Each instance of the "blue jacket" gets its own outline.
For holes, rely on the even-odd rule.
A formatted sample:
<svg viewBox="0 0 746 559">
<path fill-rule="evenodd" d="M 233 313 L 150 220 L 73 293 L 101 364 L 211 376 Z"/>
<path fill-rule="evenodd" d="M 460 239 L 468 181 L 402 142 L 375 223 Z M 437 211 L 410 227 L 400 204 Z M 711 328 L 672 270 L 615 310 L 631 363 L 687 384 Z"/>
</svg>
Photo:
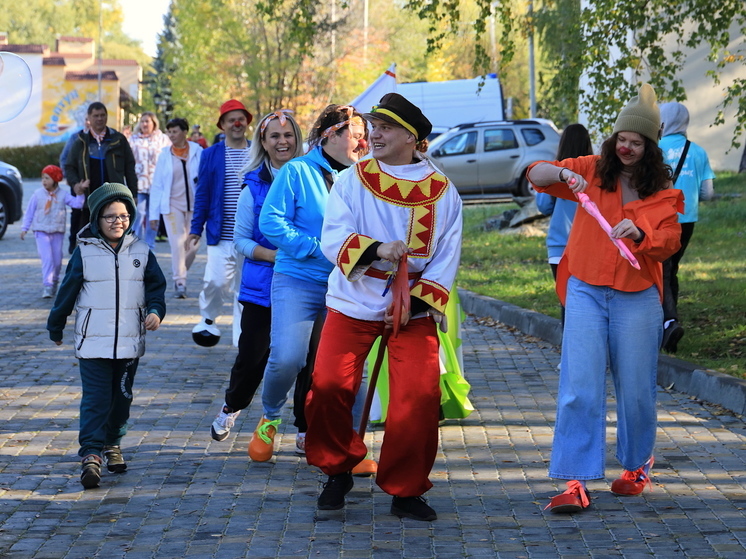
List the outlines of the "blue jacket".
<svg viewBox="0 0 746 559">
<path fill-rule="evenodd" d="M 577 203 L 570 200 L 560 199 L 546 193 L 537 193 L 536 198 L 537 206 L 540 212 L 547 216 L 551 216 L 546 241 L 548 258 L 561 257 L 565 249 L 577 207 Z"/>
<path fill-rule="evenodd" d="M 234 244 L 238 252 L 245 256 L 242 272 L 242 279 L 238 297 L 239 301 L 252 303 L 266 307 L 270 307 L 270 293 L 273 271 L 273 264 L 267 261 L 255 260 L 250 257 L 257 245 L 273 250 L 277 249 L 264 236 L 257 225 L 262 207 L 272 182 L 272 173 L 263 163 L 260 167 L 246 174 L 244 178 L 245 188 L 239 198 L 234 231 Z"/>
<path fill-rule="evenodd" d="M 320 240 L 324 214 L 329 194 L 323 177 L 322 168 L 336 177 L 337 173 L 331 167 L 321 152 L 322 147 L 316 147 L 306 155 L 287 162 L 280 170 L 273 183 L 260 214 L 259 227 L 268 240 L 278 247 L 275 265 L 276 272 L 317 284 L 326 285 L 333 265 L 323 254 L 320 247 Z"/>
<path fill-rule="evenodd" d="M 217 245 L 220 240 L 221 234 L 225 180 L 225 167 L 226 147 L 223 141 L 208 148 L 202 152 L 198 173 L 198 181 L 195 187 L 194 210 L 189 234 L 201 235 L 206 224 L 206 237 L 208 245 Z"/>
</svg>

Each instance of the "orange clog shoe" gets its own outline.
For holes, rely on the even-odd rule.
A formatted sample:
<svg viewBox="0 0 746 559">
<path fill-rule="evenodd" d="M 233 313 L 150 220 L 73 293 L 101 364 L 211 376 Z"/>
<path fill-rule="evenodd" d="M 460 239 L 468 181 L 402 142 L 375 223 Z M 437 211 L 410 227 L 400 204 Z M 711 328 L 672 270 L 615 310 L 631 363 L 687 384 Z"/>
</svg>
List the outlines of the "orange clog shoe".
<svg viewBox="0 0 746 559">
<path fill-rule="evenodd" d="M 272 420 L 262 417 L 253 434 L 248 447 L 248 454 L 253 461 L 260 462 L 264 462 L 269 461 L 272 457 L 274 449 L 274 438 L 277 431 L 277 427 L 281 421 L 280 419 Z"/>
</svg>

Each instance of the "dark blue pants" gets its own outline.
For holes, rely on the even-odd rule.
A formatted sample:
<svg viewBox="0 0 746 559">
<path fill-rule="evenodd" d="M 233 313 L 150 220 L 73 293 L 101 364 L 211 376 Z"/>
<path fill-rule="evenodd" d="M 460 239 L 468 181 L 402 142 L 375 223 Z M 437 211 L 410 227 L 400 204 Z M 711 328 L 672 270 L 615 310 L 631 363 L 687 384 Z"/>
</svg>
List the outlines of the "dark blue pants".
<svg viewBox="0 0 746 559">
<path fill-rule="evenodd" d="M 139 359 L 80 359 L 79 364 L 82 386 L 82 396 L 80 405 L 79 456 L 83 457 L 92 454 L 102 457 L 103 446 L 118 445 L 126 432 L 133 396 L 132 389 Z"/>
<path fill-rule="evenodd" d="M 681 223 L 681 245 L 679 250 L 673 255 L 663 262 L 663 302 L 664 322 L 673 319 L 678 320 L 678 313 L 677 309 L 679 292 L 678 271 L 680 262 L 692 237 L 695 223 Z"/>
</svg>

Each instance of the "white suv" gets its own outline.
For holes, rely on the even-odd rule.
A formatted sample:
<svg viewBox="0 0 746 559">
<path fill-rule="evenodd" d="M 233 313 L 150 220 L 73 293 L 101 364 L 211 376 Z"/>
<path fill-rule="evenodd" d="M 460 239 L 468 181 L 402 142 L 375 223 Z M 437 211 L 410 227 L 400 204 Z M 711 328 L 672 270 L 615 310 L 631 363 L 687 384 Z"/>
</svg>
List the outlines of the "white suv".
<svg viewBox="0 0 746 559">
<path fill-rule="evenodd" d="M 552 122 L 544 119 L 497 121 L 461 124 L 434 139 L 430 144 L 427 154 L 454 184 L 462 197 L 472 197 L 493 194 L 511 193 L 518 196 L 533 196 L 533 190 L 525 177 L 526 168 L 532 163 L 539 160 L 554 160 L 558 149 L 560 134 Z"/>
</svg>

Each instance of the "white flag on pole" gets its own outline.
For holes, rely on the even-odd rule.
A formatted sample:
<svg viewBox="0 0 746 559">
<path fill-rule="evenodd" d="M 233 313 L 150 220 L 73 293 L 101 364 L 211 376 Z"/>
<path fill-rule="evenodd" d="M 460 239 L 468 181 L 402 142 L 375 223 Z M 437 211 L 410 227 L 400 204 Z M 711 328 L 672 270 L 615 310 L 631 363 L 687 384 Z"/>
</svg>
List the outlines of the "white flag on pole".
<svg viewBox="0 0 746 559">
<path fill-rule="evenodd" d="M 396 92 L 396 64 L 393 64 L 361 94 L 349 104 L 356 108 L 359 113 L 368 113 L 373 106 L 378 104 L 381 98 L 387 93 Z"/>
</svg>

